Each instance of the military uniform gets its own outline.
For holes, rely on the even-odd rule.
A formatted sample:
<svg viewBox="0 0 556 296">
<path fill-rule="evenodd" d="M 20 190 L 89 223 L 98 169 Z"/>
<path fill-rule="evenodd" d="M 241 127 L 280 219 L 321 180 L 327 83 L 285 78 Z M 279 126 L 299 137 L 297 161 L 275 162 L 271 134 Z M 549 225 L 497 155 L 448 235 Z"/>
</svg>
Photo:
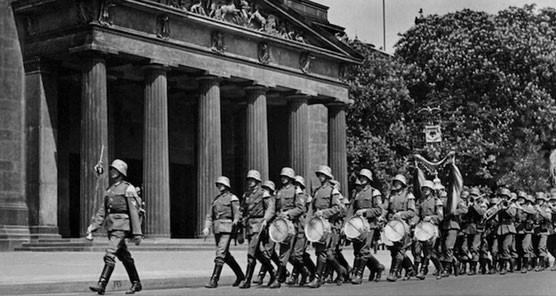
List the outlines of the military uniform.
<svg viewBox="0 0 556 296">
<path fill-rule="evenodd" d="M 542 196 L 538 196 L 537 199 L 541 199 L 545 200 L 542 206 L 536 206 L 536 216 L 534 228 L 533 243 L 537 250 L 538 254 L 538 262 L 535 270 L 540 271 L 545 269 L 546 261 L 548 257 L 547 246 L 547 239 L 552 227 L 552 211 L 546 203 L 546 198 L 542 192 Z"/>
<path fill-rule="evenodd" d="M 480 249 L 481 243 L 484 233 L 484 224 L 481 223 L 482 218 L 488 207 L 486 203 L 478 201 L 474 201 L 468 205 L 467 213 L 463 215 L 463 220 L 462 227 L 463 237 L 462 248 L 463 258 L 469 261 L 469 275 L 474 275 L 476 271 L 476 267 L 480 257 Z"/>
<path fill-rule="evenodd" d="M 361 240 L 353 240 L 354 258 L 354 278 L 351 283 L 360 284 L 364 269 L 368 260 L 373 257 L 371 250 L 374 238 L 374 235 L 378 227 L 377 219 L 381 216 L 383 211 L 382 206 L 382 197 L 380 192 L 368 185 L 358 192 L 351 202 L 347 216 L 349 220 L 358 210 L 363 210 L 362 216 L 369 222 L 370 230 Z"/>
<path fill-rule="evenodd" d="M 517 237 L 520 237 L 516 240 L 521 243 L 522 258 L 521 271 L 522 273 L 526 273 L 531 263 L 531 260 L 534 256 L 532 242 L 532 236 L 534 228 L 535 218 L 535 210 L 532 204 L 524 204 L 519 207 L 517 211 L 517 218 L 518 222 L 516 226 Z M 530 201 L 531 203 L 534 201 Z"/>
<path fill-rule="evenodd" d="M 233 285 L 237 287 L 244 278 L 243 272 L 234 258 L 229 251 L 229 247 L 232 237 L 241 218 L 239 200 L 236 196 L 229 191 L 229 180 L 226 178 L 228 190 L 223 191 L 214 198 L 211 203 L 209 212 L 206 217 L 205 222 L 205 229 L 212 228 L 215 238 L 216 250 L 214 262 L 215 266 L 210 283 L 205 287 L 210 288 L 216 288 L 222 269 L 224 263 L 228 264 L 232 269 L 236 275 L 236 280 Z M 218 180 L 217 183 L 222 184 Z"/>
<path fill-rule="evenodd" d="M 405 188 L 393 192 L 386 201 L 386 216 L 388 221 L 395 219 L 399 219 L 408 225 L 412 223 L 411 221 L 415 216 L 415 196 Z M 401 241 L 393 242 L 393 245 L 389 247 L 391 258 L 390 275 L 386 278 L 390 281 L 396 281 L 398 277 L 397 273 L 405 261 L 409 260 L 406 267 L 406 275 L 410 275 L 414 273 L 413 264 L 406 254 L 407 248 L 411 246 L 412 240 L 410 235 L 407 232 L 405 236 Z"/>
<path fill-rule="evenodd" d="M 286 267 L 294 248 L 297 236 L 297 233 L 303 230 L 299 220 L 305 212 L 305 200 L 303 200 L 301 195 L 298 195 L 297 188 L 290 182 L 278 190 L 276 194 L 276 215 L 279 216 L 285 217 L 293 223 L 296 229 L 296 235 L 292 238 L 280 244 L 279 251 L 279 265 L 276 274 L 277 280 L 269 287 L 276 288 L 280 287 L 280 284 L 285 282 L 286 278 Z M 297 263 L 295 265 L 300 265 L 303 263 L 302 254 L 295 254 L 296 256 L 292 257 L 292 261 Z M 294 175 L 292 169 L 291 179 L 293 182 Z"/>
<path fill-rule="evenodd" d="M 441 224 L 442 233 L 443 233 L 441 240 L 442 240 L 441 248 L 442 252 L 443 270 L 443 276 L 448 276 L 450 267 L 452 264 L 454 267 L 454 273 L 457 275 L 459 272 L 459 263 L 454 255 L 454 249 L 458 235 L 461 229 L 460 224 L 460 217 L 463 215 L 468 213 L 468 209 L 467 205 L 463 202 L 459 202 L 453 214 L 445 214 L 444 218 Z M 444 203 L 444 210 L 446 213 L 448 212 L 447 203 Z"/>
<path fill-rule="evenodd" d="M 270 254 L 261 243 L 261 236 L 265 236 L 263 226 L 271 220 L 274 215 L 274 198 L 258 184 L 252 189 L 245 193 L 242 199 L 243 203 L 241 208 L 248 241 L 248 251 L 247 249 L 248 265 L 246 271 L 246 278 L 244 282 L 240 284 L 240 288 L 249 288 L 251 279 L 256 265 L 256 260 L 258 260 L 265 266 L 266 270 L 273 274 L 274 270 L 270 260 Z M 270 284 L 275 280 L 272 277 Z"/>
<path fill-rule="evenodd" d="M 99 294 L 104 294 L 104 290 L 114 269 L 116 256 L 123 263 L 132 285 L 131 289 L 125 293 L 132 294 L 142 289 L 139 277 L 132 257 L 127 247 L 125 239 L 130 238 L 140 239 L 142 236 L 140 214 L 138 208 L 141 202 L 137 194 L 134 186 L 123 180 L 127 173 L 127 164 L 120 160 L 114 160 L 110 168 L 118 171 L 123 177 L 119 179 L 106 190 L 103 202 L 93 219 L 91 224 L 88 229 L 88 232 L 93 232 L 102 227 L 106 230 L 108 238 L 109 247 L 106 249 L 104 257 L 105 266 L 103 270 L 97 286 L 89 288 Z"/>
<path fill-rule="evenodd" d="M 512 259 L 511 254 L 512 243 L 516 233 L 515 222 L 517 211 L 517 206 L 511 204 L 506 207 L 502 207 L 500 211 L 496 214 L 498 225 L 496 233 L 498 238 L 498 245 L 500 250 L 499 252 L 500 274 L 504 274 L 507 272 L 507 268 L 506 264 Z M 505 190 L 501 191 L 501 195 L 505 195 Z M 505 196 L 509 197 L 509 193 Z"/>
<path fill-rule="evenodd" d="M 443 206 L 442 201 L 431 193 L 429 196 L 420 198 L 416 203 L 416 216 L 420 221 L 427 220 L 432 223 L 437 227 L 443 218 Z M 422 242 L 420 241 L 415 241 L 415 252 L 419 255 L 422 251 L 423 259 L 421 269 L 417 278 L 424 279 L 427 269 L 429 260 L 432 261 L 437 271 L 437 277 L 439 276 L 442 269 L 438 253 L 438 237 L 434 237 L 427 241 Z"/>
</svg>

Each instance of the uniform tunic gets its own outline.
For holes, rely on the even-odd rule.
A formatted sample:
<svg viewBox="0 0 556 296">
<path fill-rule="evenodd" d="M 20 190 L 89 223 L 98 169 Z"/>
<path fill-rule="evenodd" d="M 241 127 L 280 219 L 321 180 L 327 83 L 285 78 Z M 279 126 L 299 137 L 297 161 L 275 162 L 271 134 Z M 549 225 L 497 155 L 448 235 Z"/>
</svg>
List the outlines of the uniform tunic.
<svg viewBox="0 0 556 296">
<path fill-rule="evenodd" d="M 374 237 L 374 233 L 378 227 L 377 219 L 383 214 L 382 199 L 380 191 L 375 189 L 370 186 L 366 186 L 359 192 L 355 196 L 352 201 L 348 214 L 348 218 L 351 218 L 357 211 L 362 210 L 364 211 L 362 216 L 366 218 L 370 226 L 370 231 L 360 240 L 354 240 L 353 242 L 355 259 L 356 258 L 367 260 L 371 257 L 371 249 Z"/>
<path fill-rule="evenodd" d="M 239 200 L 235 195 L 227 191 L 216 196 L 212 201 L 210 210 L 206 217 L 205 224 L 205 228 L 209 228 L 212 226 L 215 237 L 216 248 L 215 263 L 223 263 L 228 260 L 231 255 L 229 252 L 229 246 L 234 223 L 238 223 L 240 219 Z"/>
<path fill-rule="evenodd" d="M 340 224 L 339 215 L 344 206 L 341 200 L 341 194 L 330 182 L 326 182 L 316 189 L 313 196 L 309 217 L 313 218 L 316 212 L 322 213 L 322 218 L 328 220 L 331 226 L 331 233 L 325 241 L 326 242 L 320 243 L 315 245 L 315 249 L 317 260 L 323 262 L 328 258 L 333 260 L 335 256 L 335 247 L 339 240 L 339 232 Z"/>
<path fill-rule="evenodd" d="M 261 255 L 265 248 L 260 247 L 260 237 L 259 232 L 262 231 L 262 225 L 263 221 L 269 222 L 272 218 L 274 214 L 274 205 L 275 207 L 274 199 L 268 192 L 263 190 L 260 186 L 256 186 L 253 190 L 246 192 L 243 197 L 242 214 L 245 224 L 247 237 L 249 242 L 248 249 L 248 257 L 253 258 L 257 255 Z"/>
<path fill-rule="evenodd" d="M 278 190 L 276 194 L 276 214 L 279 216 L 284 216 L 292 222 L 297 230 L 292 239 L 287 240 L 280 244 L 280 249 L 279 256 L 281 265 L 286 266 L 292 254 L 298 233 L 302 232 L 302 227 L 300 220 L 305 212 L 306 208 L 306 202 L 303 198 L 303 196 L 298 194 L 297 187 L 292 184 L 288 184 Z"/>
<path fill-rule="evenodd" d="M 479 262 L 480 248 L 482 239 L 484 232 L 484 225 L 481 224 L 482 217 L 488 208 L 487 204 L 482 202 L 476 202 L 468 207 L 468 212 L 462 216 L 462 221 L 461 225 L 464 238 L 462 245 L 462 250 L 464 254 L 466 254 L 467 259 L 475 262 Z"/>
</svg>

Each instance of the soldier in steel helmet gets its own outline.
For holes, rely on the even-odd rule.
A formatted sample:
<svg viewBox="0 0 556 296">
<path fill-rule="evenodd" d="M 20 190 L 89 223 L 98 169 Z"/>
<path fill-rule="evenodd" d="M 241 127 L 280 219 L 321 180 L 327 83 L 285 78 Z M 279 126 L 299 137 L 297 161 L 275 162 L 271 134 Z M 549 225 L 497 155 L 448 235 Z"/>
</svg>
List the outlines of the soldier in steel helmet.
<svg viewBox="0 0 556 296">
<path fill-rule="evenodd" d="M 498 243 L 500 250 L 499 254 L 500 274 L 503 275 L 507 273 L 507 269 L 511 259 L 512 259 L 511 255 L 512 243 L 516 233 L 515 222 L 517 211 L 517 207 L 510 203 L 511 191 L 507 188 L 502 188 L 499 190 L 499 194 L 501 201 L 497 215 L 496 213 L 496 218 L 499 224 L 497 228 Z"/>
<path fill-rule="evenodd" d="M 434 194 L 434 183 L 429 180 L 425 180 L 418 193 L 420 197 L 416 203 L 416 217 L 420 221 L 432 223 L 437 228 L 439 224 L 443 219 L 443 205 L 441 200 Z M 424 280 L 425 278 L 429 260 L 432 262 L 436 269 L 436 278 L 440 280 L 441 276 L 442 266 L 439 260 L 438 251 L 438 237 L 434 237 L 427 241 L 419 242 L 415 242 L 416 253 L 419 254 L 423 252 L 422 265 L 417 278 Z"/>
<path fill-rule="evenodd" d="M 290 277 L 286 282 L 287 285 L 291 286 L 295 285 L 304 286 L 315 271 L 315 266 L 310 257 L 309 253 L 306 252 L 307 244 L 307 240 L 305 236 L 303 228 L 305 224 L 306 215 L 304 214 L 300 218 L 300 222 L 297 227 L 295 242 L 290 258 L 290 262 L 294 267 Z M 296 193 L 299 199 L 303 200 L 305 204 L 305 208 L 306 212 L 311 200 L 311 196 L 306 193 L 305 188 L 305 180 L 301 175 L 296 175 L 294 179 L 294 184 L 296 187 Z M 298 278 L 300 274 L 302 278 Z"/>
<path fill-rule="evenodd" d="M 547 203 L 549 199 L 544 192 L 537 192 L 535 201 L 536 217 L 533 239 L 533 245 L 536 246 L 538 255 L 537 264 L 534 271 L 543 271 L 547 264 L 546 262 L 548 257 L 547 246 L 547 239 L 552 227 L 552 212 L 550 208 Z"/>
<path fill-rule="evenodd" d="M 531 261 L 534 256 L 532 241 L 532 237 L 534 230 L 536 211 L 534 207 L 535 200 L 532 196 L 523 191 L 519 191 L 517 196 L 519 205 L 517 212 L 518 221 L 516 224 L 516 241 L 520 243 L 521 247 L 521 273 L 527 273 L 531 265 Z"/>
<path fill-rule="evenodd" d="M 465 262 L 469 262 L 469 268 L 468 275 L 472 276 L 476 274 L 477 263 L 479 262 L 480 257 L 479 255 L 481 240 L 484 233 L 484 224 L 481 223 L 483 216 L 488 208 L 488 205 L 481 200 L 481 193 L 479 187 L 472 187 L 469 192 L 462 192 L 461 197 L 462 200 L 467 203 L 468 212 L 462 216 L 462 221 L 465 221 L 461 224 L 463 235 L 462 250 L 464 261 L 462 272 L 465 272 Z"/>
<path fill-rule="evenodd" d="M 550 196 L 549 200 L 548 205 L 551 211 L 552 221 L 552 229 L 549 233 L 548 237 L 547 238 L 547 250 L 552 256 L 552 257 L 556 258 L 556 188 L 552 188 L 550 192 Z M 556 271 L 556 260 L 555 260 L 552 266 L 551 271 Z"/>
<path fill-rule="evenodd" d="M 280 261 L 278 256 L 275 250 L 275 242 L 269 239 L 268 230 L 268 226 L 267 228 L 263 228 L 260 239 L 261 240 L 262 248 L 270 257 L 273 262 L 278 266 Z M 275 182 L 268 180 L 262 183 L 261 187 L 263 191 L 267 194 L 271 196 L 273 205 L 275 208 Z M 265 277 L 268 271 L 265 265 L 261 265 L 257 278 L 253 280 L 253 284 L 262 285 Z M 274 268 L 270 271 L 271 279 L 270 283 L 274 282 L 275 278 L 274 275 Z M 271 222 L 274 217 L 273 216 L 267 224 Z"/>
<path fill-rule="evenodd" d="M 459 233 L 461 229 L 460 220 L 462 216 L 468 213 L 468 204 L 460 200 L 456 206 L 456 208 L 453 213 L 449 214 L 448 202 L 443 202 L 444 206 L 444 212 L 445 214 L 441 224 L 441 229 L 442 233 L 441 238 L 441 258 L 443 267 L 442 274 L 443 277 L 448 277 L 453 266 L 454 275 L 459 275 L 459 270 L 460 264 L 454 254 L 454 250 Z M 447 195 L 445 191 L 441 191 L 441 195 Z"/>
<path fill-rule="evenodd" d="M 241 208 L 242 212 L 243 221 L 245 225 L 248 242 L 247 259 L 248 264 L 246 270 L 245 280 L 239 286 L 239 288 L 250 288 L 251 282 L 257 259 L 271 274 L 270 284 L 274 281 L 274 270 L 271 262 L 270 255 L 261 243 L 260 238 L 269 221 L 274 217 L 274 197 L 269 193 L 261 188 L 261 184 L 262 180 L 259 172 L 255 170 L 250 170 L 247 174 L 247 178 L 248 190 L 243 195 Z"/>
<path fill-rule="evenodd" d="M 353 240 L 354 253 L 353 276 L 351 282 L 354 284 L 362 284 L 363 272 L 369 260 L 377 261 L 372 254 L 371 250 L 373 245 L 374 235 L 378 228 L 378 218 L 382 216 L 383 212 L 382 203 L 382 196 L 379 190 L 372 187 L 371 183 L 373 179 L 371 171 L 367 169 L 362 169 L 359 173 L 358 177 L 363 187 L 361 191 L 355 195 L 350 204 L 346 220 L 350 219 L 355 215 L 364 217 L 369 222 L 370 230 L 362 240 Z"/>
<path fill-rule="evenodd" d="M 232 234 L 236 229 L 241 217 L 239 200 L 235 195 L 230 192 L 231 188 L 230 181 L 226 176 L 217 177 L 215 184 L 219 191 L 219 194 L 213 198 L 209 212 L 206 217 L 205 222 L 205 226 L 202 232 L 205 237 L 209 234 L 211 227 L 215 236 L 216 250 L 216 255 L 214 260 L 215 266 L 209 282 L 205 287 L 208 288 L 216 288 L 217 286 L 224 263 L 229 265 L 236 275 L 236 279 L 232 286 L 238 286 L 245 278 L 241 268 L 229 251 L 230 242 L 232 238 Z"/>
<path fill-rule="evenodd" d="M 280 172 L 282 187 L 277 191 L 276 198 L 276 217 L 283 218 L 290 220 L 294 225 L 297 233 L 300 227 L 300 220 L 305 212 L 306 206 L 306 202 L 298 192 L 297 188 L 293 183 L 295 180 L 295 173 L 293 169 L 285 166 Z M 276 275 L 277 280 L 269 286 L 271 288 L 278 288 L 286 281 L 287 273 L 287 264 L 289 261 L 295 245 L 296 237 L 295 235 L 292 239 L 287 240 L 280 244 L 279 252 L 280 260 Z M 291 258 L 295 262 L 294 265 L 298 267 L 301 272 L 306 272 L 306 268 L 303 265 L 302 257 L 297 256 Z"/>
<path fill-rule="evenodd" d="M 327 166 L 321 165 L 315 173 L 319 179 L 321 186 L 314 191 L 312 202 L 309 211 L 308 218 L 319 217 L 329 221 L 331 228 L 331 233 L 323 243 L 318 243 L 314 244 L 317 262 L 314 279 L 307 286 L 311 288 L 318 288 L 320 287 L 326 265 L 329 262 L 338 275 L 336 283 L 339 285 L 344 281 L 345 276 L 347 276 L 347 271 L 337 260 L 335 252 L 335 246 L 339 240 L 340 224 L 338 218 L 343 206 L 339 192 L 330 181 L 334 179 L 332 173 L 331 168 Z"/>
<path fill-rule="evenodd" d="M 386 219 L 389 221 L 395 219 L 403 221 L 409 225 L 415 214 L 415 197 L 407 188 L 407 180 L 404 175 L 398 174 L 392 180 L 392 186 L 390 194 L 385 203 L 386 215 Z M 393 242 L 393 245 L 389 248 L 391 255 L 391 259 L 390 272 L 387 278 L 388 281 L 395 282 L 398 278 L 398 273 L 405 261 L 406 273 L 406 279 L 416 275 L 413 264 L 406 253 L 407 249 L 411 246 L 411 237 L 407 233 L 405 238 L 398 242 Z"/>
<path fill-rule="evenodd" d="M 125 180 L 127 173 L 128 166 L 124 161 L 117 159 L 112 162 L 109 168 L 109 177 L 113 183 L 106 191 L 103 202 L 88 228 L 87 233 L 96 232 L 102 225 L 107 232 L 109 245 L 104 256 L 104 260 L 105 264 L 98 282 L 96 286 L 91 286 L 90 289 L 100 295 L 104 294 L 105 290 L 115 266 L 115 258 L 117 257 L 123 264 L 132 283 L 132 287 L 125 294 L 133 294 L 142 290 L 141 283 L 132 257 L 127 247 L 125 238 L 133 238 L 136 245 L 139 245 L 142 239 L 141 225 L 137 203 L 141 203 L 139 202 L 135 187 Z"/>
</svg>

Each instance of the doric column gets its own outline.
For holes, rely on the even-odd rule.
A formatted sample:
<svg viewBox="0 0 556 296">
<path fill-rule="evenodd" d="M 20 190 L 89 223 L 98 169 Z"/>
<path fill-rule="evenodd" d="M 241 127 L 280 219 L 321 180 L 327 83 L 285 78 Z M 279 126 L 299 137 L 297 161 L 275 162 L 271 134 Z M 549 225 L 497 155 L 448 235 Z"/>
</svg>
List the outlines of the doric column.
<svg viewBox="0 0 556 296">
<path fill-rule="evenodd" d="M 148 217 L 146 220 L 146 235 L 150 237 L 170 237 L 170 210 L 169 165 L 168 120 L 167 75 L 167 68 L 160 65 L 150 65 L 145 68 L 144 111 L 144 133 L 143 166 L 143 176 L 144 196 L 147 206 Z"/>
<path fill-rule="evenodd" d="M 85 236 L 87 225 L 91 222 L 91 218 L 99 207 L 102 201 L 104 191 L 107 187 L 108 183 L 108 126 L 106 65 L 104 57 L 100 55 L 91 55 L 82 58 L 83 64 L 82 76 L 81 117 L 80 193 L 80 202 L 80 236 Z M 104 146 L 104 152 L 102 158 L 106 171 L 100 178 L 94 173 L 93 169 L 95 165 L 100 159 L 102 146 Z"/>
<path fill-rule="evenodd" d="M 290 164 L 297 174 L 303 176 L 306 180 L 307 184 L 307 188 L 310 188 L 309 181 L 309 131 L 309 112 L 308 101 L 309 97 L 306 95 L 296 95 L 288 98 L 290 107 L 289 118 L 289 146 Z"/>
<path fill-rule="evenodd" d="M 266 96 L 267 88 L 263 86 L 246 87 L 247 95 L 246 124 L 246 131 L 247 153 L 246 162 L 248 170 L 255 169 L 259 171 L 263 180 L 268 180 L 269 176 L 268 136 L 267 117 L 267 103 Z"/>
<path fill-rule="evenodd" d="M 329 164 L 335 177 L 341 184 L 342 193 L 348 195 L 347 161 L 347 151 L 346 144 L 347 146 L 346 131 L 346 104 L 338 102 L 335 102 L 327 105 L 328 111 L 328 154 Z"/>
<path fill-rule="evenodd" d="M 197 166 L 198 195 L 197 206 L 197 234 L 199 234 L 204 226 L 205 218 L 209 209 L 212 198 L 218 193 L 215 183 L 216 178 L 222 174 L 222 162 L 221 129 L 220 90 L 219 78 L 210 76 L 199 78 L 199 109 L 198 116 L 199 120 L 198 141 L 198 148 L 197 153 L 198 157 Z"/>
<path fill-rule="evenodd" d="M 38 58 L 25 62 L 26 77 L 25 82 L 25 98 L 26 104 L 27 154 L 27 198 L 30 211 L 29 220 L 30 232 L 33 238 L 60 237 L 58 230 L 58 214 L 57 210 L 58 200 L 57 127 L 57 90 L 58 86 L 56 72 Z"/>
</svg>

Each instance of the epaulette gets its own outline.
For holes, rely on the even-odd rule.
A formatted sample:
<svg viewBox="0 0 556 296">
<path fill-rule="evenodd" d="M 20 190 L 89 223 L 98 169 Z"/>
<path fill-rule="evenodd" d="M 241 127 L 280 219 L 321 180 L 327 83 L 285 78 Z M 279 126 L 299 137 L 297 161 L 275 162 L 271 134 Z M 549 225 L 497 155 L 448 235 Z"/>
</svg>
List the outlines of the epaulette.
<svg viewBox="0 0 556 296">
<path fill-rule="evenodd" d="M 410 199 L 414 200 L 415 198 L 415 197 L 412 193 L 408 193 L 406 196 L 407 199 Z"/>
<path fill-rule="evenodd" d="M 236 195 L 232 194 L 231 195 L 230 200 L 233 201 L 239 201 L 238 197 Z"/>
</svg>

